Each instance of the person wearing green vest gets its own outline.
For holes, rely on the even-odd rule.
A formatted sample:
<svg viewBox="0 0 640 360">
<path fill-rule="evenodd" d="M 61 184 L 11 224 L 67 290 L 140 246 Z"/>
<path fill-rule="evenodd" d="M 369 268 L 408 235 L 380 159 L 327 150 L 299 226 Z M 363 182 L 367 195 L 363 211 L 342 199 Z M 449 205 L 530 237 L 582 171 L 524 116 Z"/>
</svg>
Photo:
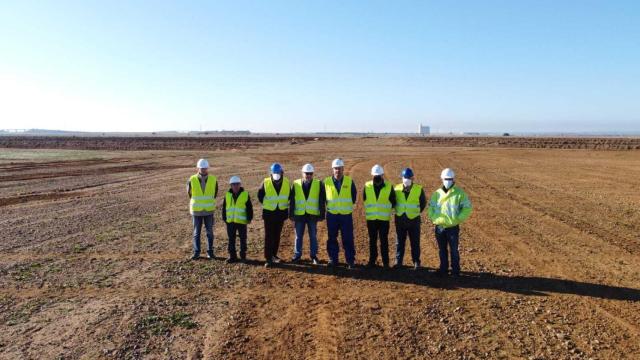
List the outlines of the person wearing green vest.
<svg viewBox="0 0 640 360">
<path fill-rule="evenodd" d="M 393 268 L 402 268 L 406 239 L 408 235 L 410 241 L 411 255 L 414 269 L 419 269 L 420 265 L 420 248 L 421 214 L 427 206 L 426 197 L 423 189 L 421 185 L 414 183 L 414 174 L 411 168 L 404 168 L 401 174 L 402 183 L 395 186 L 394 189 L 396 196 L 395 212 L 396 238 L 396 263 Z"/>
<path fill-rule="evenodd" d="M 310 257 L 313 264 L 318 266 L 319 262 L 317 255 L 318 250 L 317 233 L 317 222 L 325 219 L 325 190 L 320 181 L 314 178 L 314 167 L 310 164 L 306 164 L 301 168 L 302 178 L 295 180 L 292 186 L 290 198 L 289 215 L 294 222 L 295 226 L 295 235 L 294 254 L 291 261 L 295 263 L 301 260 L 305 227 L 307 228 L 310 242 Z"/>
<path fill-rule="evenodd" d="M 389 255 L 388 236 L 390 225 L 391 212 L 395 204 L 395 193 L 391 184 L 384 179 L 384 171 L 382 166 L 375 164 L 371 170 L 372 180 L 365 183 L 363 193 L 363 197 L 367 227 L 369 238 L 369 260 L 366 267 L 371 268 L 375 267 L 378 255 L 378 238 L 380 238 L 380 253 L 384 269 L 389 268 Z"/>
<path fill-rule="evenodd" d="M 226 262 L 230 263 L 237 262 L 236 243 L 236 234 L 240 240 L 240 260 L 245 262 L 247 249 L 247 225 L 252 221 L 253 215 L 253 210 L 251 200 L 248 193 L 242 186 L 240 177 L 236 176 L 232 176 L 229 180 L 230 188 L 225 195 L 222 206 L 222 218 L 226 225 L 227 233 L 229 241 L 228 246 L 229 257 Z"/>
<path fill-rule="evenodd" d="M 270 177 L 265 178 L 261 187 L 258 192 L 258 200 L 263 205 L 263 210 L 262 214 L 264 223 L 265 235 L 265 244 L 264 249 L 265 263 L 265 267 L 270 267 L 275 263 L 280 263 L 281 259 L 277 256 L 283 226 L 288 217 L 289 209 L 290 183 L 288 178 L 284 177 L 284 172 L 282 166 L 278 163 L 273 163 L 270 168 Z"/>
<path fill-rule="evenodd" d="M 353 208 L 356 201 L 357 193 L 356 187 L 351 177 L 344 175 L 344 164 L 343 160 L 338 158 L 332 161 L 333 176 L 324 179 L 327 212 L 326 216 L 328 233 L 327 250 L 329 257 L 328 267 L 334 267 L 338 265 L 339 247 L 337 239 L 339 233 L 341 234 L 343 247 L 347 264 L 347 268 L 351 269 L 355 267 L 355 252 L 353 228 Z"/>
<path fill-rule="evenodd" d="M 469 218 L 472 212 L 472 206 L 468 196 L 462 189 L 455 185 L 455 174 L 452 169 L 448 168 L 442 171 L 441 176 L 443 186 L 434 192 L 430 200 L 428 212 L 429 217 L 435 226 L 435 236 L 439 249 L 440 267 L 437 273 L 438 276 L 447 276 L 449 265 L 448 258 L 450 252 L 451 262 L 451 274 L 454 276 L 460 276 L 460 262 L 458 246 L 459 244 L 459 225 Z"/>
<path fill-rule="evenodd" d="M 207 259 L 214 259 L 213 245 L 214 235 L 213 231 L 214 219 L 214 212 L 216 205 L 216 198 L 218 190 L 217 180 L 215 176 L 208 174 L 209 162 L 205 159 L 200 159 L 197 163 L 197 173 L 191 176 L 187 182 L 187 192 L 190 199 L 190 214 L 192 215 L 193 231 L 193 254 L 190 259 L 195 260 L 199 259 L 201 250 L 200 241 L 202 225 L 204 224 L 207 238 Z"/>
</svg>

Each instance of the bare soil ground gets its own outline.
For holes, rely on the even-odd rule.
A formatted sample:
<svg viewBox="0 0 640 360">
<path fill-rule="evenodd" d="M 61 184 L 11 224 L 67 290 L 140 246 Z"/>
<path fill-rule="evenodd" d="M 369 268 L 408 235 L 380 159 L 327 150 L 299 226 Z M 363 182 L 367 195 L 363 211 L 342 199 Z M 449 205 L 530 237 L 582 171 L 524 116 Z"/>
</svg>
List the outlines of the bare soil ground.
<svg viewBox="0 0 640 360">
<path fill-rule="evenodd" d="M 410 358 L 471 359 L 498 358 L 552 359 L 640 359 L 640 151 L 617 151 L 498 148 L 426 143 L 417 139 L 369 138 L 308 141 L 269 141 L 233 150 L 216 145 L 208 149 L 123 151 L 131 146 L 116 146 L 99 151 L 0 149 L 0 358 L 258 358 L 325 359 L 352 358 L 385 359 Z M 429 193 L 438 187 L 441 168 L 454 167 L 476 210 L 461 232 L 462 277 L 441 279 L 432 275 L 438 259 L 431 226 L 424 221 L 421 241 L 423 269 L 391 271 L 341 268 L 333 271 L 307 263 L 262 268 L 263 226 L 255 193 L 271 161 L 281 161 L 292 179 L 302 164 L 312 161 L 321 177 L 328 176 L 331 158 L 343 157 L 360 190 L 374 162 L 382 165 L 394 183 L 402 167 L 411 166 Z M 227 238 L 218 213 L 215 227 L 217 260 L 191 262 L 191 227 L 185 183 L 199 157 L 207 157 L 223 185 L 231 174 L 239 174 L 252 195 L 258 218 L 249 226 L 249 263 L 225 264 Z M 361 199 L 355 211 L 357 261 L 363 265 L 368 255 L 368 243 Z M 293 228 L 286 223 L 279 255 L 287 260 L 292 254 Z M 320 260 L 326 260 L 326 226 L 319 226 Z"/>
</svg>

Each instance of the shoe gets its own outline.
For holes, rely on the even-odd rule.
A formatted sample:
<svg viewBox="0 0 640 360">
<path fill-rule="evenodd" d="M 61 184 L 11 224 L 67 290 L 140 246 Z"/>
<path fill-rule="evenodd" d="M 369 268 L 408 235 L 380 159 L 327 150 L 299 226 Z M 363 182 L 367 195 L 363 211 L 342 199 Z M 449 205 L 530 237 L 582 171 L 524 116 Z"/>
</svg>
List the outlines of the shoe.
<svg viewBox="0 0 640 360">
<path fill-rule="evenodd" d="M 447 272 L 446 271 L 438 270 L 434 274 L 438 277 L 445 277 L 447 276 Z"/>
<path fill-rule="evenodd" d="M 317 257 L 313 257 L 311 258 L 313 265 L 319 265 L 320 263 Z"/>
<path fill-rule="evenodd" d="M 212 260 L 210 259 L 215 259 L 214 253 L 212 252 L 208 252 L 207 255 L 207 259 Z"/>
<path fill-rule="evenodd" d="M 240 256 L 240 260 L 244 262 L 245 260 L 246 262 L 246 255 L 242 254 Z"/>
<path fill-rule="evenodd" d="M 296 264 L 294 263 L 298 263 L 300 261 L 300 257 L 293 257 L 290 262 Z"/>
<path fill-rule="evenodd" d="M 355 268 L 355 264 L 351 263 L 347 264 L 347 269 L 348 269 L 350 270 Z"/>
<path fill-rule="evenodd" d="M 413 265 L 414 270 L 418 270 L 420 267 L 420 262 L 414 262 Z"/>
<path fill-rule="evenodd" d="M 272 267 L 273 265 L 273 263 L 271 262 L 265 262 L 264 267 L 267 268 Z"/>
<path fill-rule="evenodd" d="M 190 259 L 193 260 L 197 260 L 201 257 L 197 254 L 193 254 Z"/>
<path fill-rule="evenodd" d="M 328 260 L 327 267 L 334 268 L 336 267 L 336 263 L 334 261 L 330 260 L 329 262 Z"/>
<path fill-rule="evenodd" d="M 275 256 L 272 257 L 272 262 L 277 264 L 281 262 L 281 259 L 279 257 Z"/>
<path fill-rule="evenodd" d="M 395 264 L 394 266 L 393 264 L 393 269 L 402 269 L 403 265 L 401 264 Z"/>
<path fill-rule="evenodd" d="M 366 264 L 365 267 L 369 269 L 375 268 L 376 267 L 376 263 L 374 262 L 370 262 Z"/>
<path fill-rule="evenodd" d="M 387 263 L 383 264 L 383 269 L 385 270 L 389 270 L 390 268 L 389 264 L 385 264 Z"/>
<path fill-rule="evenodd" d="M 227 259 L 226 262 L 229 263 L 233 263 L 237 262 L 237 258 L 233 257 L 231 257 Z"/>
<path fill-rule="evenodd" d="M 456 278 L 461 276 L 460 272 L 453 272 L 451 273 L 452 277 L 456 277 Z"/>
</svg>

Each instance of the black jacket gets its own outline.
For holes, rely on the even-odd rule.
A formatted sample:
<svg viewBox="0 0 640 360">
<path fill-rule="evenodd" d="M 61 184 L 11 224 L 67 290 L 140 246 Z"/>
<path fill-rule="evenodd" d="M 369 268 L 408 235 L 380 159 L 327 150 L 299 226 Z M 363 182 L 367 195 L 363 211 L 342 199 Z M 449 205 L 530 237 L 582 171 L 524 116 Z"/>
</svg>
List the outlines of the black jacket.
<svg viewBox="0 0 640 360">
<path fill-rule="evenodd" d="M 288 209 L 280 210 L 282 209 L 277 208 L 273 211 L 267 210 L 263 208 L 262 215 L 264 220 L 286 220 L 288 216 Z M 259 201 L 262 205 L 265 195 L 264 181 L 259 189 L 257 195 Z M 274 187 L 279 194 L 282 187 L 283 181 L 283 177 L 278 181 L 273 181 Z"/>
</svg>

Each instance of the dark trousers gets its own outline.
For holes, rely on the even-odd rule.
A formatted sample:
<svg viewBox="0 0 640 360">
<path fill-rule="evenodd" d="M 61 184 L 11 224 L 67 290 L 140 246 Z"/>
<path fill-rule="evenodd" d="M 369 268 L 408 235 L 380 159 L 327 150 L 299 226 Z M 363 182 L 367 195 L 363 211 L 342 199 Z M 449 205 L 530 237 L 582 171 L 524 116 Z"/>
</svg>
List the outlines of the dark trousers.
<svg viewBox="0 0 640 360">
<path fill-rule="evenodd" d="M 266 262 L 271 262 L 273 257 L 276 257 L 278 252 L 281 234 L 285 219 L 272 218 L 264 220 L 265 238 L 264 254 Z"/>
<path fill-rule="evenodd" d="M 460 274 L 460 262 L 458 246 L 459 242 L 459 226 L 455 226 L 450 228 L 443 228 L 439 226 L 435 226 L 435 236 L 439 247 L 440 269 L 441 272 L 447 272 L 449 265 L 448 256 L 450 252 L 452 273 L 456 274 Z M 449 251 L 446 249 L 448 245 Z"/>
<path fill-rule="evenodd" d="M 369 264 L 375 264 L 378 256 L 378 237 L 380 240 L 380 253 L 382 260 L 384 266 L 389 265 L 389 251 L 388 240 L 389 226 L 390 222 L 381 220 L 367 220 L 367 228 L 369 236 Z"/>
<path fill-rule="evenodd" d="M 238 236 L 240 240 L 240 258 L 246 258 L 247 244 L 247 224 L 227 223 L 226 225 L 228 238 L 229 240 L 228 247 L 229 257 L 233 259 L 237 258 L 236 247 L 236 236 Z"/>
<path fill-rule="evenodd" d="M 213 239 L 214 241 L 213 226 L 214 220 L 213 215 L 208 215 L 206 216 L 192 216 L 193 222 L 193 251 L 195 255 L 199 255 L 201 251 L 201 244 L 200 240 L 202 227 L 203 223 L 205 228 L 207 239 L 207 252 L 209 255 L 213 255 Z"/>
<path fill-rule="evenodd" d="M 355 262 L 355 252 L 353 226 L 353 219 L 352 214 L 345 215 L 343 214 L 335 214 L 327 213 L 326 217 L 328 234 L 327 247 L 327 251 L 330 259 L 334 264 L 338 263 L 339 250 L 338 237 L 340 233 L 342 240 L 342 244 L 345 254 L 345 259 L 347 263 L 353 265 Z"/>
<path fill-rule="evenodd" d="M 410 243 L 412 261 L 415 263 L 420 263 L 420 222 L 416 222 L 409 224 L 402 224 L 396 221 L 396 264 L 402 265 L 404 256 L 407 235 L 409 237 Z"/>
</svg>

